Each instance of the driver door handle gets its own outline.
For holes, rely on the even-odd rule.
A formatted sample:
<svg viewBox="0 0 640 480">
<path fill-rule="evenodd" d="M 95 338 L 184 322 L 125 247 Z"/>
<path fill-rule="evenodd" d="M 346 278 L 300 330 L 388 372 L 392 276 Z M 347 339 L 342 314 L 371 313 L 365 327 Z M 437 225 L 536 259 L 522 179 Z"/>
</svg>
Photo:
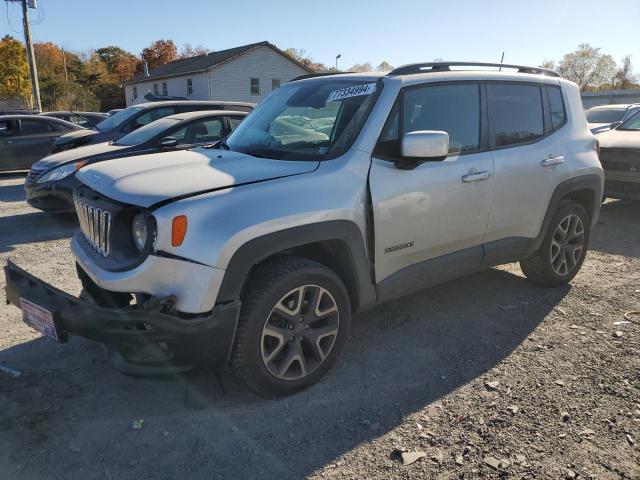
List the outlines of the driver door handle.
<svg viewBox="0 0 640 480">
<path fill-rule="evenodd" d="M 541 162 L 541 165 L 544 167 L 563 164 L 565 160 L 564 156 L 553 157 L 549 156 L 549 157 Z"/>
<path fill-rule="evenodd" d="M 476 172 L 467 174 L 463 176 L 462 177 L 462 181 L 465 183 L 470 183 L 488 180 L 490 177 L 490 173 L 487 171 L 483 171 L 479 172 Z"/>
</svg>

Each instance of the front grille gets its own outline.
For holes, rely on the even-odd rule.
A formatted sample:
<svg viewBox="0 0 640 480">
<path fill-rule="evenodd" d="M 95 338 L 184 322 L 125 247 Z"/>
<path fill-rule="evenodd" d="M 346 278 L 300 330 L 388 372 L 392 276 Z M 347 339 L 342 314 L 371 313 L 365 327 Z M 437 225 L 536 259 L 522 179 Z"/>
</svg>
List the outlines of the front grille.
<svg viewBox="0 0 640 480">
<path fill-rule="evenodd" d="M 609 170 L 640 172 L 640 150 L 634 150 L 614 148 L 602 148 L 600 154 L 600 160 L 604 169 Z"/>
<path fill-rule="evenodd" d="M 111 244 L 110 238 L 112 218 L 110 212 L 90 204 L 83 200 L 76 198 L 74 201 L 79 220 L 80 228 L 84 236 L 91 246 L 104 257 L 109 256 Z"/>
</svg>

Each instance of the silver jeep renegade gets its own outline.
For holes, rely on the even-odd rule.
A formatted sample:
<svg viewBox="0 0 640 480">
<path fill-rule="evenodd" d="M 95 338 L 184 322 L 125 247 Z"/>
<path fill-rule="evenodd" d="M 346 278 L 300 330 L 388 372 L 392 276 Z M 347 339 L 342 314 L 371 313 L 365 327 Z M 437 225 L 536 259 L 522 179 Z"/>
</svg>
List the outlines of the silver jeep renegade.
<svg viewBox="0 0 640 480">
<path fill-rule="evenodd" d="M 312 75 L 292 81 L 271 93 L 223 143 L 193 149 L 114 160 L 82 168 L 76 175 L 82 184 L 73 194 L 80 225 L 71 245 L 84 291 L 78 299 L 47 285 L 10 262 L 6 269 L 8 301 L 21 308 L 26 322 L 62 342 L 72 333 L 109 345 L 113 364 L 127 373 L 150 374 L 195 367 L 229 368 L 259 395 L 272 396 L 291 394 L 317 382 L 336 361 L 348 335 L 352 315 L 399 296 L 485 268 L 518 260 L 529 280 L 550 287 L 567 284 L 579 270 L 587 252 L 590 230 L 598 217 L 603 188 L 603 172 L 598 159 L 598 142 L 588 129 L 577 86 L 544 69 L 516 66 L 458 63 L 405 65 L 385 74 Z"/>
</svg>

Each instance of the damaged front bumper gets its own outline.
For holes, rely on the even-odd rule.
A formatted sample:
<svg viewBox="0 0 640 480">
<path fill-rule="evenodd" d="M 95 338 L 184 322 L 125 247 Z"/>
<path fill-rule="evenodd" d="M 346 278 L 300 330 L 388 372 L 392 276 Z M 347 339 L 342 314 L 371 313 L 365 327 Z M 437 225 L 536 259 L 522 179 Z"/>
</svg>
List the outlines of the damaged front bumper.
<svg viewBox="0 0 640 480">
<path fill-rule="evenodd" d="M 51 313 L 59 341 L 66 342 L 69 334 L 81 336 L 109 346 L 112 350 L 111 359 L 115 367 L 125 373 L 137 375 L 160 374 L 182 371 L 198 366 L 219 369 L 226 368 L 231 351 L 240 308 L 239 301 L 215 306 L 210 314 L 181 316 L 176 312 L 166 311 L 171 299 L 153 299 L 145 304 L 146 308 L 131 304 L 121 308 L 110 308 L 101 306 L 70 295 L 49 285 L 9 261 L 5 267 L 7 302 L 21 308 L 23 300 Z"/>
</svg>

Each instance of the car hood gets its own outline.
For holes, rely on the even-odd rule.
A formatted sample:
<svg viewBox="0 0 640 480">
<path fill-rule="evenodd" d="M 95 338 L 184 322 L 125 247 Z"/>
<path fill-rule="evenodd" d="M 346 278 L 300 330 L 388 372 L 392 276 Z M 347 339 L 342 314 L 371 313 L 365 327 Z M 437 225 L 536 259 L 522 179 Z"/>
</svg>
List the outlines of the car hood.
<svg viewBox="0 0 640 480">
<path fill-rule="evenodd" d="M 158 153 L 138 156 L 134 162 L 125 157 L 94 164 L 83 168 L 77 172 L 76 177 L 84 184 L 101 194 L 120 202 L 146 207 L 159 203 L 217 190 L 311 172 L 318 167 L 319 161 L 295 161 L 258 158 L 241 153 L 214 149 L 197 148 L 192 150 Z"/>
<path fill-rule="evenodd" d="M 614 129 L 601 134 L 597 137 L 600 143 L 601 148 L 639 149 L 640 151 L 640 131 L 629 131 Z"/>
<path fill-rule="evenodd" d="M 116 152 L 129 147 L 124 146 L 114 145 L 110 142 L 101 143 L 79 147 L 74 149 L 66 150 L 58 153 L 52 154 L 40 160 L 33 165 L 34 170 L 45 170 L 68 163 L 85 159 L 88 157 Z"/>
<path fill-rule="evenodd" d="M 77 130 L 71 131 L 59 137 L 55 141 L 55 145 L 63 145 L 67 144 L 72 143 L 81 139 L 94 136 L 100 133 L 99 131 L 91 129 L 81 129 Z"/>
</svg>

